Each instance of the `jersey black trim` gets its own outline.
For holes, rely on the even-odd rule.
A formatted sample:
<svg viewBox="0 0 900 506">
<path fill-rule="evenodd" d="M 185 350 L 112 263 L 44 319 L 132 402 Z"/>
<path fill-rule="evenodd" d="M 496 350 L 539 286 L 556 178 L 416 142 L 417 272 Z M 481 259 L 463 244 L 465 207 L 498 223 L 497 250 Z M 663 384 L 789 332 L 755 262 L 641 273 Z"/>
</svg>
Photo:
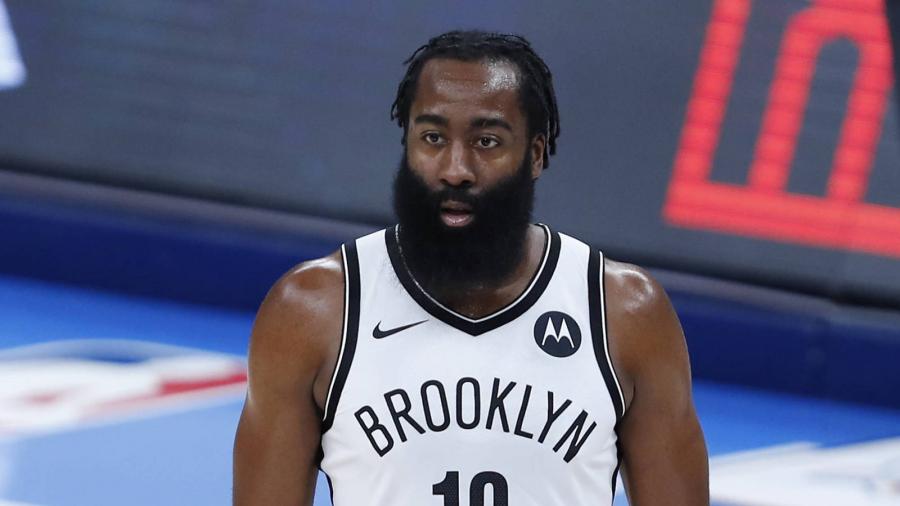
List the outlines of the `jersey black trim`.
<svg viewBox="0 0 900 506">
<path fill-rule="evenodd" d="M 355 242 L 342 245 L 342 253 L 344 261 L 345 296 L 344 323 L 341 348 L 326 401 L 325 414 L 322 424 L 322 434 L 328 431 L 333 424 L 336 410 L 352 362 L 356 347 L 359 323 L 360 299 L 360 273 L 358 257 Z"/>
<path fill-rule="evenodd" d="M 595 355 L 610 397 L 614 407 L 617 423 L 624 414 L 624 404 L 612 364 L 612 360 L 608 352 L 608 341 L 606 309 L 606 298 L 604 278 L 605 267 L 603 259 L 598 250 L 592 248 L 588 264 L 588 295 L 591 331 Z"/>
<path fill-rule="evenodd" d="M 615 497 L 617 486 L 618 477 L 623 459 L 622 458 L 622 452 L 620 443 L 617 439 L 616 446 L 617 458 L 617 462 L 612 475 L 611 482 L 612 497 L 611 504 L 615 504 Z"/>
<path fill-rule="evenodd" d="M 331 501 L 332 505 L 334 502 L 334 489 L 331 478 L 328 474 L 323 472 L 326 478 L 329 489 L 329 494 Z"/>
<path fill-rule="evenodd" d="M 385 231 L 385 238 L 388 254 L 395 273 L 403 286 L 413 299 L 428 313 L 447 324 L 473 336 L 477 336 L 497 328 L 519 317 L 537 301 L 546 288 L 553 275 L 559 258 L 561 243 L 558 233 L 552 231 L 545 225 L 541 225 L 548 234 L 541 266 L 532 279 L 527 290 L 509 305 L 487 316 L 477 319 L 471 319 L 461 315 L 439 304 L 420 287 L 409 271 L 402 257 L 399 244 L 397 226 L 389 228 Z"/>
</svg>

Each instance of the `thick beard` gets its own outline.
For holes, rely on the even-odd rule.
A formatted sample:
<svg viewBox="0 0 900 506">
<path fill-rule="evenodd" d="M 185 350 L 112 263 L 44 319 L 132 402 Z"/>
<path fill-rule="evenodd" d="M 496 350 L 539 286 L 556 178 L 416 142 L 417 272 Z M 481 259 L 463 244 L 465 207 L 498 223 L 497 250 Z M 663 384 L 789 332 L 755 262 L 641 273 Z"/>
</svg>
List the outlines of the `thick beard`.
<svg viewBox="0 0 900 506">
<path fill-rule="evenodd" d="M 414 278 L 427 290 L 452 293 L 504 280 L 518 267 L 524 255 L 527 234 L 533 208 L 535 183 L 531 176 L 531 153 L 526 153 L 525 159 L 516 173 L 474 197 L 467 189 L 448 187 L 434 193 L 411 168 L 404 154 L 394 182 L 393 204 L 400 226 L 399 241 L 403 257 Z M 444 200 L 453 200 L 469 204 L 472 208 L 474 220 L 467 226 L 457 229 L 446 226 L 440 219 L 440 206 Z"/>
</svg>

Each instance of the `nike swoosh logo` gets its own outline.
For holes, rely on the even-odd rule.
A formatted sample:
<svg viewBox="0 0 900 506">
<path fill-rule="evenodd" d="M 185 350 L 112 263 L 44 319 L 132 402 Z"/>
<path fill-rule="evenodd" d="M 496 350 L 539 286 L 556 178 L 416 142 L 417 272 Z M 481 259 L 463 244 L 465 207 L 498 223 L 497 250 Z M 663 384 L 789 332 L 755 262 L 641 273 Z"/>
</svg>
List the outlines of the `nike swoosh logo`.
<svg viewBox="0 0 900 506">
<path fill-rule="evenodd" d="M 421 321 L 387 330 L 381 330 L 380 327 L 381 322 L 379 322 L 373 330 L 372 336 L 376 339 L 381 339 L 392 335 L 424 323 L 429 320 L 426 319 Z"/>
</svg>

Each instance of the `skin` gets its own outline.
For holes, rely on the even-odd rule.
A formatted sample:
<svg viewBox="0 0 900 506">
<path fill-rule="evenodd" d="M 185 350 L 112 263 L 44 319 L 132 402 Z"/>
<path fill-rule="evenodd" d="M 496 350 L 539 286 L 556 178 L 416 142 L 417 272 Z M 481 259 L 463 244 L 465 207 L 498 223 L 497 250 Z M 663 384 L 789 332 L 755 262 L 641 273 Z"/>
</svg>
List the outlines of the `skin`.
<svg viewBox="0 0 900 506">
<path fill-rule="evenodd" d="M 237 431 L 234 449 L 234 505 L 311 505 L 315 486 L 323 407 L 339 351 L 343 309 L 343 277 L 340 251 L 297 266 L 276 282 L 261 305 L 250 337 L 248 394 Z M 631 505 L 708 505 L 708 464 L 706 448 L 691 396 L 690 367 L 684 337 L 677 317 L 663 288 L 643 268 L 606 259 L 605 276 L 610 351 L 628 409 L 617 429 L 624 460 L 622 471 Z M 539 178 L 543 165 L 544 135 L 527 136 L 525 117 L 519 104 L 516 67 L 504 62 L 467 62 L 435 58 L 424 66 L 410 112 L 406 149 L 410 165 L 434 191 L 445 185 L 467 187 L 475 194 L 512 175 L 522 162 L 527 148 L 532 153 L 532 177 Z M 526 237 L 526 255 L 509 278 L 495 284 L 474 286 L 458 293 L 435 291 L 431 295 L 456 311 L 474 317 L 486 315 L 513 301 L 524 289 L 538 267 L 544 244 L 543 232 L 532 225 Z"/>
</svg>

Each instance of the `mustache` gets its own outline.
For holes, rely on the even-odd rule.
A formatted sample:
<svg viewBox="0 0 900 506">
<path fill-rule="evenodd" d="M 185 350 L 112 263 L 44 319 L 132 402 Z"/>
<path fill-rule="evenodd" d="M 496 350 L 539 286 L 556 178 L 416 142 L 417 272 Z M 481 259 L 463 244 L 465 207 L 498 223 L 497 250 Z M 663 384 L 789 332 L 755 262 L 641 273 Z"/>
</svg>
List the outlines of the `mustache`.
<svg viewBox="0 0 900 506">
<path fill-rule="evenodd" d="M 456 201 L 468 205 L 473 209 L 477 209 L 482 200 L 480 195 L 476 195 L 467 189 L 461 188 L 447 187 L 430 194 L 429 196 L 435 206 L 440 206 L 441 203 L 448 201 Z"/>
</svg>

